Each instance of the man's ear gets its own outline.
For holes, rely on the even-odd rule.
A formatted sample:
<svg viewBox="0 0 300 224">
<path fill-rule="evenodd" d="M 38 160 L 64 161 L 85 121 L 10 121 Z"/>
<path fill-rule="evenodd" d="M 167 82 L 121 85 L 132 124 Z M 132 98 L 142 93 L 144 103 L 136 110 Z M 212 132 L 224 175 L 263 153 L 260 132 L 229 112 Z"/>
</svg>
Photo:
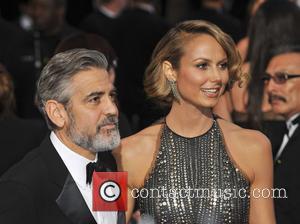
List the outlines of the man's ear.
<svg viewBox="0 0 300 224">
<path fill-rule="evenodd" d="M 65 126 L 67 119 L 67 114 L 64 106 L 60 103 L 54 100 L 49 100 L 46 102 L 45 109 L 45 110 L 49 119 L 54 123 L 57 127 L 62 128 Z"/>
<path fill-rule="evenodd" d="M 166 80 L 172 81 L 176 81 L 177 79 L 177 74 L 175 70 L 173 68 L 172 64 L 168 61 L 164 61 L 162 65 L 163 72 L 165 76 L 168 79 Z"/>
</svg>

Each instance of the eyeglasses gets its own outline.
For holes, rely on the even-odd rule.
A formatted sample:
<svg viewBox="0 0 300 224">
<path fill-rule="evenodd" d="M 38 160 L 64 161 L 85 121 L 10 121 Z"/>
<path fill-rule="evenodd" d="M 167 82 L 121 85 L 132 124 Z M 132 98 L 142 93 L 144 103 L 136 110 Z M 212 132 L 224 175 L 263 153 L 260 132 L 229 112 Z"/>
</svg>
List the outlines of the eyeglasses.
<svg viewBox="0 0 300 224">
<path fill-rule="evenodd" d="M 295 78 L 299 78 L 300 76 L 300 74 L 289 74 L 285 72 L 278 72 L 273 76 L 269 75 L 271 74 L 265 73 L 261 79 L 266 83 L 268 83 L 270 80 L 271 79 L 277 84 L 282 84 L 287 83 L 285 82 L 289 79 Z"/>
</svg>

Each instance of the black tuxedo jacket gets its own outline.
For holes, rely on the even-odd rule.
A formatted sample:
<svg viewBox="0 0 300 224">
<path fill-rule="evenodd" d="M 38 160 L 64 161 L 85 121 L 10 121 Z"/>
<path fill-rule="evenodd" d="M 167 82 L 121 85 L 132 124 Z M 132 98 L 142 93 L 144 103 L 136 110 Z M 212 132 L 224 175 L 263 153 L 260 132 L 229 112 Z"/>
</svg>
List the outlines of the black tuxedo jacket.
<svg viewBox="0 0 300 224">
<path fill-rule="evenodd" d="M 280 198 L 275 198 L 275 209 L 277 221 L 278 224 L 291 224 L 300 223 L 300 214 L 299 216 L 300 208 L 300 196 L 299 192 L 300 186 L 300 180 L 299 176 L 300 166 L 300 127 L 298 127 L 290 139 L 285 147 L 283 152 L 279 159 L 275 161 L 274 176 L 274 188 L 285 188 L 287 195 L 288 199 Z M 283 196 L 283 191 L 280 195 Z"/>
<path fill-rule="evenodd" d="M 113 31 L 115 27 L 115 23 L 116 19 L 115 18 L 111 18 L 107 16 L 100 11 L 95 11 L 88 15 L 79 25 L 80 28 L 85 31 L 90 33 L 94 33 L 99 35 L 103 37 L 108 40 L 110 44 L 111 44 L 113 37 Z"/>
<path fill-rule="evenodd" d="M 25 223 L 36 224 L 89 224 L 96 223 L 72 177 L 52 144 L 48 136 L 40 146 L 32 151 L 20 162 L 13 167 L 1 177 L 0 186 L 0 223 L 11 224 Z M 110 152 L 106 152 L 98 156 L 104 160 L 109 169 L 116 170 L 115 162 Z M 125 217 L 123 212 L 118 212 L 118 223 L 125 223 Z"/>
</svg>

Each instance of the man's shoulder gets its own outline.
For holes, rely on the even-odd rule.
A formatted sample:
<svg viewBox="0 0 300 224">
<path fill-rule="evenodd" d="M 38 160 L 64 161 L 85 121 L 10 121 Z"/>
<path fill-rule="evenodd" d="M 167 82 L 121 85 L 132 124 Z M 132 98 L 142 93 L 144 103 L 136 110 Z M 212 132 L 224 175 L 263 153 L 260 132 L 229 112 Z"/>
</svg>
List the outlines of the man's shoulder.
<svg viewBox="0 0 300 224">
<path fill-rule="evenodd" d="M 40 181 L 42 174 L 43 167 L 41 160 L 39 150 L 37 147 L 30 152 L 19 162 L 13 166 L 6 172 L 1 176 L 0 183 L 0 196 L 1 200 L 0 205 L 0 213 L 3 212 L 3 214 L 11 209 L 15 209 L 18 204 L 24 204 L 29 207 L 32 206 L 35 195 L 40 193 Z"/>
<path fill-rule="evenodd" d="M 27 184 L 33 184 L 40 180 L 45 174 L 46 170 L 47 170 L 45 164 L 43 153 L 43 151 L 47 150 L 46 147 L 50 148 L 51 146 L 50 140 L 47 136 L 42 143 L 41 144 L 41 145 L 35 148 L 25 155 L 25 157 L 20 161 L 14 165 L 4 173 L 1 177 L 1 181 L 12 181 Z"/>
<path fill-rule="evenodd" d="M 23 159 L 14 165 L 7 171 L 2 175 L 1 180 L 2 181 L 4 180 L 9 181 L 28 182 L 35 178 L 34 176 L 35 176 L 41 172 L 38 171 L 41 171 L 43 166 L 40 150 L 40 147 L 38 147 L 27 153 Z"/>
<path fill-rule="evenodd" d="M 93 12 L 88 15 L 81 21 L 79 26 L 82 28 L 85 28 L 85 26 L 90 25 L 100 25 L 97 23 L 105 21 L 107 22 L 108 21 L 112 21 L 114 20 L 110 18 L 103 14 L 103 13 L 99 11 L 97 12 Z"/>
</svg>

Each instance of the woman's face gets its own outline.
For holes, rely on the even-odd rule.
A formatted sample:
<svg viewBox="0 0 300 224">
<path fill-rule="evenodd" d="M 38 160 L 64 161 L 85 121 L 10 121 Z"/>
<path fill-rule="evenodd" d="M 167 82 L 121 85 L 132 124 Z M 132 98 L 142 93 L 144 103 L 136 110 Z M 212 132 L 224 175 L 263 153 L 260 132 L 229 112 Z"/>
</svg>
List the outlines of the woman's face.
<svg viewBox="0 0 300 224">
<path fill-rule="evenodd" d="M 197 107 L 214 107 L 217 103 L 224 90 L 229 78 L 228 66 L 226 53 L 217 41 L 211 36 L 206 34 L 202 34 L 191 38 L 185 45 L 183 49 L 184 51 L 183 55 L 180 60 L 179 68 L 176 72 L 177 78 L 177 84 L 178 90 L 181 96 L 182 100 Z"/>
</svg>

